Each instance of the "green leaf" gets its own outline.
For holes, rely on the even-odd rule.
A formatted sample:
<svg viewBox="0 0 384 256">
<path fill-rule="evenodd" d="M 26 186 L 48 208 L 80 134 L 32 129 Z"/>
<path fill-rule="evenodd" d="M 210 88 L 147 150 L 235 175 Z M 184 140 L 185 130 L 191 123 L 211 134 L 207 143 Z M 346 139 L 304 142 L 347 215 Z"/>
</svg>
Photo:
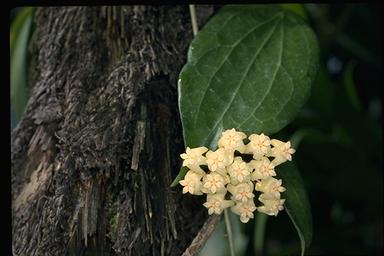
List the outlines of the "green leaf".
<svg viewBox="0 0 384 256">
<path fill-rule="evenodd" d="M 179 184 L 179 181 L 185 176 L 189 169 L 187 167 L 183 166 L 184 167 L 181 167 L 179 174 L 177 176 L 171 184 L 170 186 L 173 187 Z"/>
<path fill-rule="evenodd" d="M 17 15 L 12 23 L 10 31 L 10 47 L 11 51 L 12 51 L 14 47 L 15 39 L 28 18 L 31 17 L 32 14 L 34 10 L 34 7 L 23 7 L 17 14 Z"/>
<path fill-rule="evenodd" d="M 301 249 L 301 255 L 304 255 L 305 249 L 308 248 L 312 240 L 312 216 L 309 203 L 302 179 L 299 172 L 293 162 L 285 162 L 285 163 L 277 167 L 277 177 L 283 181 L 283 185 L 286 189 L 286 191 L 282 193 L 282 198 L 285 198 L 286 200 L 284 204 L 286 211 L 297 231 L 300 239 Z"/>
<path fill-rule="evenodd" d="M 179 87 L 179 104 L 185 143 L 188 147 L 206 146 L 212 149 L 216 148 L 217 139 L 223 130 L 233 128 L 248 133 L 259 133 L 272 134 L 280 130 L 291 121 L 309 96 L 311 85 L 315 77 L 318 64 L 318 44 L 315 36 L 310 27 L 301 18 L 289 11 L 278 6 L 252 5 L 240 6 L 225 6 L 216 14 L 198 34 L 190 46 L 187 63 L 180 74 Z"/>
<path fill-rule="evenodd" d="M 303 4 L 281 4 L 279 5 L 295 13 L 300 16 L 304 19 L 307 20 L 309 19 L 306 11 Z"/>
<path fill-rule="evenodd" d="M 28 45 L 32 23 L 32 18 L 33 8 L 24 8 L 20 13 L 15 19 L 14 23 L 12 25 L 10 33 L 11 58 L 10 63 L 11 61 L 10 77 L 11 75 L 11 105 L 14 110 L 16 122 L 17 122 L 24 111 L 27 101 L 27 63 Z"/>
</svg>

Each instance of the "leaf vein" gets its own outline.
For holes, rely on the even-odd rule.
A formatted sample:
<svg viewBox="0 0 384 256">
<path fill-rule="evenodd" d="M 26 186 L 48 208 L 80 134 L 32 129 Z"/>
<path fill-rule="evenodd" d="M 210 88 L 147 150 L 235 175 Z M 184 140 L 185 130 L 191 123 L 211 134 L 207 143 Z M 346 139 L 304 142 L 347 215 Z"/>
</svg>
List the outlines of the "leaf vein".
<svg viewBox="0 0 384 256">
<path fill-rule="evenodd" d="M 265 100 L 269 93 L 275 81 L 276 77 L 277 74 L 280 69 L 282 61 L 283 50 L 284 34 L 284 24 L 282 24 L 282 36 L 280 50 L 279 58 L 276 70 L 274 73 L 273 78 L 272 78 L 267 90 L 258 104 L 255 108 L 251 115 L 240 124 L 237 128 L 239 128 L 251 118 L 252 116 L 255 117 L 255 115 L 254 115 L 261 105 Z M 283 18 L 282 21 L 284 18 L 284 12 L 283 14 Z"/>
<path fill-rule="evenodd" d="M 198 108 L 197 106 L 198 111 L 195 118 L 194 123 L 194 125 L 195 127 L 200 113 L 202 103 L 204 100 L 209 87 L 211 83 L 213 78 L 221 69 L 226 61 L 233 51 L 241 42 L 243 40 L 250 34 L 256 30 L 257 29 L 273 20 L 278 14 L 272 17 L 264 22 L 254 27 L 242 37 L 233 44 L 233 46 L 229 52 L 228 50 L 228 52 L 223 59 L 223 60 L 215 71 L 210 77 L 206 87 L 204 90 L 203 95 L 200 102 L 199 103 Z M 195 63 L 198 64 L 198 61 Z"/>
<path fill-rule="evenodd" d="M 231 99 L 227 106 L 214 125 L 211 131 L 207 137 L 205 137 L 203 145 L 204 144 L 205 144 L 207 140 L 216 129 L 216 128 L 222 119 L 223 117 L 230 107 L 233 101 L 236 96 L 238 91 L 243 83 L 244 80 L 247 76 L 250 70 L 250 69 L 254 63 L 255 59 L 259 56 L 259 54 L 271 37 L 275 30 L 277 26 L 277 22 L 272 29 L 270 33 L 266 38 L 264 41 L 261 46 L 252 58 L 250 62 L 250 63 L 246 69 L 246 71 L 240 81 L 236 87 L 236 88 Z M 274 17 L 277 16 L 276 14 Z"/>
</svg>

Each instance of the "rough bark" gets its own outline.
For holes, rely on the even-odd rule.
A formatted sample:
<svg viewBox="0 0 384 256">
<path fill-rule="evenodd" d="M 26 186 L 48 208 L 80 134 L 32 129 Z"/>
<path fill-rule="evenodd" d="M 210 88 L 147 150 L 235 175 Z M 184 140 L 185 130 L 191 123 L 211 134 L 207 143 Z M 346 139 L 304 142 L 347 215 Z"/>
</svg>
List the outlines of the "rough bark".
<svg viewBox="0 0 384 256">
<path fill-rule="evenodd" d="M 179 187 L 171 189 L 169 185 L 178 172 L 180 165 L 179 155 L 184 149 L 177 105 L 177 76 L 186 60 L 187 48 L 192 38 L 188 6 L 121 6 L 117 7 L 70 7 L 38 8 L 35 14 L 36 30 L 33 38 L 32 53 L 34 66 L 31 71 L 31 92 L 26 111 L 17 127 L 12 132 L 12 175 L 13 255 L 182 255 L 207 218 L 206 212 L 201 205 L 203 198 L 182 196 Z M 200 27 L 214 11 L 212 7 L 204 6 L 198 8 Z"/>
</svg>

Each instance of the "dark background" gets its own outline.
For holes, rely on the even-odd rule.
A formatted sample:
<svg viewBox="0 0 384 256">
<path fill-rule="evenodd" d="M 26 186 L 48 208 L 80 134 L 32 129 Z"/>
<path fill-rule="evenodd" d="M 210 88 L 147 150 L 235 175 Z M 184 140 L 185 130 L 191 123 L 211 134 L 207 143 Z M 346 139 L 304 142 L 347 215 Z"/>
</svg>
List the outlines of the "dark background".
<svg viewBox="0 0 384 256">
<path fill-rule="evenodd" d="M 313 241 L 308 254 L 350 254 L 370 255 L 383 253 L 383 213 L 382 136 L 382 109 L 381 90 L 383 83 L 382 54 L 383 46 L 382 35 L 382 5 L 364 4 L 334 4 L 320 5 L 306 4 L 305 8 L 309 16 L 310 23 L 318 36 L 321 52 L 321 67 L 309 101 L 295 121 L 284 130 L 285 135 L 293 135 L 292 139 L 297 145 L 297 153 L 294 157 L 305 182 L 312 208 L 314 232 Z M 291 251 L 296 254 L 297 236 L 286 214 L 285 217 L 269 219 L 266 235 L 266 252 L 274 252 L 278 253 Z M 282 227 L 292 227 L 288 230 Z"/>
</svg>

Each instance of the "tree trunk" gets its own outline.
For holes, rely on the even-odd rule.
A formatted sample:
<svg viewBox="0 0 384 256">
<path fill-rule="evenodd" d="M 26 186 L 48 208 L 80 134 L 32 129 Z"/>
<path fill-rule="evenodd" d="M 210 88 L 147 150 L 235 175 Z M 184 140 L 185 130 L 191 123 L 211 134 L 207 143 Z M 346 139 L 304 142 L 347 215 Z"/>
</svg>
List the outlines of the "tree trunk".
<svg viewBox="0 0 384 256">
<path fill-rule="evenodd" d="M 13 254 L 19 255 L 182 255 L 207 218 L 206 210 L 202 206 L 203 197 L 182 196 L 180 187 L 170 188 L 171 181 L 178 173 L 181 163 L 179 156 L 184 148 L 177 104 L 177 81 L 179 72 L 186 61 L 187 49 L 192 39 L 192 32 L 188 6 L 123 6 L 117 7 L 78 7 L 38 8 L 35 14 L 36 29 L 33 36 L 31 79 L 31 92 L 26 111 L 17 127 L 12 132 L 12 174 Z M 201 27 L 213 12 L 213 6 L 202 6 L 197 9 L 199 14 L 198 19 Z"/>
</svg>

